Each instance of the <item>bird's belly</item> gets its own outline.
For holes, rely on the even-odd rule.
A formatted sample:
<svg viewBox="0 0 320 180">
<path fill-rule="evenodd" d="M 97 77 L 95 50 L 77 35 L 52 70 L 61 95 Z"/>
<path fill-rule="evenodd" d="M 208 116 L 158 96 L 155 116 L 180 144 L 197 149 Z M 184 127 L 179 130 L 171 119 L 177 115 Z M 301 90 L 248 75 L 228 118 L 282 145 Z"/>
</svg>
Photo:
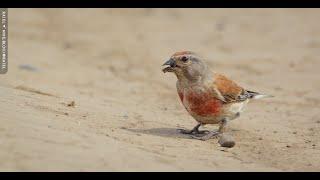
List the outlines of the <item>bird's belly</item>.
<svg viewBox="0 0 320 180">
<path fill-rule="evenodd" d="M 185 91 L 187 92 L 179 92 L 179 96 L 184 106 L 191 116 L 192 116 L 199 122 L 205 124 L 214 124 L 219 123 L 222 119 L 227 118 L 230 120 L 234 119 L 239 116 L 239 115 L 243 110 L 243 109 L 248 102 L 249 100 L 244 101 L 235 103 L 223 104 L 223 102 L 218 99 L 214 97 L 209 93 L 197 93 L 190 91 L 192 92 Z"/>
<path fill-rule="evenodd" d="M 222 102 L 218 99 L 214 98 L 210 93 L 203 93 L 205 92 L 199 93 L 192 92 L 188 92 L 183 94 L 179 93 L 180 98 L 184 106 L 191 115 L 200 116 L 217 116 L 221 112 L 222 106 Z"/>
</svg>

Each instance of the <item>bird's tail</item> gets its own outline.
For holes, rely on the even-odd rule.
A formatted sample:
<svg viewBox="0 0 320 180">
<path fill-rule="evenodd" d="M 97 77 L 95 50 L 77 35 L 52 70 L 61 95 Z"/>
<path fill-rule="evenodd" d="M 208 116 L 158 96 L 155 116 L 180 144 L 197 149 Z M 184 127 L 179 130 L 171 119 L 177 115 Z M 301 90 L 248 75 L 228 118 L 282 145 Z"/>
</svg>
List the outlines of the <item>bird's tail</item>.
<svg viewBox="0 0 320 180">
<path fill-rule="evenodd" d="M 259 99 L 273 97 L 275 96 L 264 94 L 262 94 L 257 92 L 249 91 L 247 90 L 248 95 L 249 93 L 249 98 L 252 99 Z"/>
</svg>

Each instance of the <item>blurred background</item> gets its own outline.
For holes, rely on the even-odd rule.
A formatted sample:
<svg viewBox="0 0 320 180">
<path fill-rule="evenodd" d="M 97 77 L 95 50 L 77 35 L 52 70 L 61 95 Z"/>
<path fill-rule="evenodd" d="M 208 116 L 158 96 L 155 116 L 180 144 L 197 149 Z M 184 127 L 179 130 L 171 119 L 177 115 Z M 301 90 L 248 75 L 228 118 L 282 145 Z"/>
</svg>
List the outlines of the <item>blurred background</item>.
<svg viewBox="0 0 320 180">
<path fill-rule="evenodd" d="M 0 135 L 2 146 L 0 153 L 0 170 L 49 171 L 61 170 L 92 171 L 170 171 L 191 170 L 200 171 L 231 170 L 318 171 L 320 166 L 319 132 L 320 128 L 319 110 L 320 104 L 320 78 L 319 74 L 320 36 L 320 9 L 9 9 L 9 65 L 8 73 L 0 76 L 0 91 L 2 95 L 0 102 Z M 175 51 L 190 50 L 202 55 L 213 70 L 222 73 L 247 89 L 274 95 L 275 98 L 253 102 L 239 120 L 230 123 L 230 130 L 237 141 L 236 147 L 226 152 L 215 141 L 199 142 L 177 134 L 175 128 L 192 128 L 196 123 L 186 112 L 179 101 L 175 88 L 176 77 L 171 74 L 163 74 L 160 67 Z M 207 129 L 216 128 L 208 125 Z"/>
</svg>

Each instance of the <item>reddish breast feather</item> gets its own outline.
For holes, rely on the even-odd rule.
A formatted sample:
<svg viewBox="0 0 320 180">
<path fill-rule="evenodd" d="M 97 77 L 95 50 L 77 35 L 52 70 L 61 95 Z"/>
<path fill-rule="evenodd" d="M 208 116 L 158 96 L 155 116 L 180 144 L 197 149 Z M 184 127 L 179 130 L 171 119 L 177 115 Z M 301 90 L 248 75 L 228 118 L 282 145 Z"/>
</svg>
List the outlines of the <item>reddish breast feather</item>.
<svg viewBox="0 0 320 180">
<path fill-rule="evenodd" d="M 188 102 L 190 110 L 194 113 L 201 116 L 213 115 L 217 115 L 220 111 L 222 106 L 222 102 L 219 100 L 211 96 L 210 93 L 201 93 L 189 92 L 186 97 L 186 99 Z"/>
<path fill-rule="evenodd" d="M 182 92 L 178 92 L 178 94 L 180 98 L 180 99 L 183 103 L 183 93 Z"/>
</svg>

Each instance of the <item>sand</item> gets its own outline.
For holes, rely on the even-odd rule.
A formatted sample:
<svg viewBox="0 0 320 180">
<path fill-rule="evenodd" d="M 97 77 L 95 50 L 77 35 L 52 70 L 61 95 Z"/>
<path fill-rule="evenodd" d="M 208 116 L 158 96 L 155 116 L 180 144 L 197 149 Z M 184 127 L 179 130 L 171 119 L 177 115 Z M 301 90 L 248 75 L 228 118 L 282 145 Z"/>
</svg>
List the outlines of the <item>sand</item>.
<svg viewBox="0 0 320 180">
<path fill-rule="evenodd" d="M 320 10 L 316 9 L 9 9 L 9 69 L 7 75 L 0 75 L 0 171 L 320 171 L 320 77 L 319 73 L 320 41 Z M 187 113 L 179 100 L 175 87 L 176 77 L 172 74 L 163 74 L 160 67 L 175 51 L 192 50 L 202 55 L 213 69 L 228 76 L 247 89 L 274 95 L 274 98 L 252 101 L 240 117 L 229 124 L 228 131 L 236 141 L 235 147 L 228 149 L 219 146 L 218 140 L 200 141 L 178 133 L 177 128 L 191 128 L 197 124 Z M 207 125 L 204 129 L 211 130 L 218 127 L 213 125 Z"/>
</svg>

